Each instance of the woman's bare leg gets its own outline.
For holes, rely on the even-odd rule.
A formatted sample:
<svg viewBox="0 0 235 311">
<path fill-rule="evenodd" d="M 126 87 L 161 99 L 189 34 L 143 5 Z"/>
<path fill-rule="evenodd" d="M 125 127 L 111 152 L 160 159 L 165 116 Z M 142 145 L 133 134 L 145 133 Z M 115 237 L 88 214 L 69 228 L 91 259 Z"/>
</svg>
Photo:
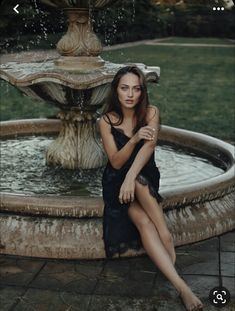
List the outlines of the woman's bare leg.
<svg viewBox="0 0 235 311">
<path fill-rule="evenodd" d="M 156 200 L 149 192 L 148 186 L 145 186 L 136 181 L 135 193 L 138 201 L 140 202 L 142 208 L 143 208 L 154 224 L 164 245 L 172 260 L 173 264 L 175 264 L 176 259 L 176 255 L 172 236 L 167 226 L 161 205 L 158 204 Z"/>
<path fill-rule="evenodd" d="M 131 203 L 128 212 L 130 218 L 137 228 L 140 233 L 141 238 L 143 246 L 146 252 L 152 260 L 156 265 L 168 279 L 180 294 L 187 310 L 198 310 L 202 305 L 201 301 L 194 295 L 190 289 L 176 271 L 169 254 L 163 244 L 156 228 L 152 221 L 143 209 L 141 205 L 136 200 Z"/>
</svg>

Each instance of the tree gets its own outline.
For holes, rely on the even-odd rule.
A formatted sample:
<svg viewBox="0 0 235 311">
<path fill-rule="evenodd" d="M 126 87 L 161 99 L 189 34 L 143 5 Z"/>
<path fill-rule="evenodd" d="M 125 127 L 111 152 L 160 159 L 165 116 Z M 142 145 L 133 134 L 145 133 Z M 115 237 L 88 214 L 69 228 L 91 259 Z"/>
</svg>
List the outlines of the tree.
<svg viewBox="0 0 235 311">
<path fill-rule="evenodd" d="M 153 38 L 159 35 L 158 18 L 158 12 L 159 10 L 156 5 L 153 4 L 151 0 L 139 0 L 134 2 L 131 0 L 123 0 L 118 2 L 111 7 L 103 11 L 96 12 L 94 16 L 94 28 L 97 33 L 101 36 L 102 40 L 105 44 L 111 44 L 129 41 L 142 40 L 142 39 Z"/>
</svg>

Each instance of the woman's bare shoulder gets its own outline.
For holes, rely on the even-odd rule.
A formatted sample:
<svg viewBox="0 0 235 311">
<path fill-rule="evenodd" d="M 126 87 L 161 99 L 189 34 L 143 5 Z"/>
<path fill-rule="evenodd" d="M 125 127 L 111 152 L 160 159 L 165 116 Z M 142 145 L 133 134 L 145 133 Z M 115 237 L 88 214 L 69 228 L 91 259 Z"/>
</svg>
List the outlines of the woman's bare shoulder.
<svg viewBox="0 0 235 311">
<path fill-rule="evenodd" d="M 110 112 L 106 113 L 101 116 L 100 120 L 104 120 L 106 123 L 110 124 L 110 120 L 113 124 L 114 123 L 118 122 L 119 118 L 118 114 L 117 113 L 112 111 L 113 112 Z"/>
<path fill-rule="evenodd" d="M 100 118 L 99 122 L 102 126 L 102 124 L 106 125 L 105 124 L 111 125 L 110 122 L 110 120 L 112 124 L 117 122 L 119 119 L 117 113 L 113 112 L 110 112 L 103 114 Z"/>
<path fill-rule="evenodd" d="M 112 111 L 108 113 L 108 115 L 112 122 L 116 123 L 119 119 L 119 115 L 114 111 Z"/>
<path fill-rule="evenodd" d="M 147 107 L 146 121 L 148 122 L 154 118 L 156 115 L 158 118 L 159 114 L 159 109 L 155 106 L 151 105 Z"/>
</svg>

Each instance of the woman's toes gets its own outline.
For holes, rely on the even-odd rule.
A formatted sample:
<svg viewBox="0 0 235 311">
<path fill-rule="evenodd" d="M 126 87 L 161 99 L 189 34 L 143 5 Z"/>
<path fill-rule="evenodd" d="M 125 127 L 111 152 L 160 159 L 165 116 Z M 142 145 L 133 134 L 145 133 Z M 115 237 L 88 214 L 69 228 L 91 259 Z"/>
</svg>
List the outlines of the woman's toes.
<svg viewBox="0 0 235 311">
<path fill-rule="evenodd" d="M 180 295 L 180 296 L 187 311 L 191 311 L 202 310 L 203 305 L 199 298 L 195 296 L 195 294 L 190 290 L 192 289 L 187 288 L 187 289 L 181 292 Z"/>
<path fill-rule="evenodd" d="M 193 311 L 202 310 L 203 309 L 203 305 L 201 302 L 195 305 L 194 306 L 192 310 Z"/>
</svg>

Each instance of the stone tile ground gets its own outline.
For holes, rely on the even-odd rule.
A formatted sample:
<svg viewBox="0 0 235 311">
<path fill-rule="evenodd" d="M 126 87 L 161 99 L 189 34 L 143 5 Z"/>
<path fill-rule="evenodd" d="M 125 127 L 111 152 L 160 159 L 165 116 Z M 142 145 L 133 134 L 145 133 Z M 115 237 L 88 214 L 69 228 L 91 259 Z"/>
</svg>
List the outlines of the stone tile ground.
<svg viewBox="0 0 235 311">
<path fill-rule="evenodd" d="M 36 259 L 1 255 L 0 260 L 0 311 L 7 311 L 102 311 L 181 311 L 185 310 L 180 301 L 174 288 L 154 265 L 147 256 L 126 259 L 100 260 L 79 260 L 75 261 Z M 229 290 L 231 295 L 231 302 L 220 310 L 224 311 L 235 311 L 235 287 L 234 282 L 235 270 L 235 232 L 231 232 L 224 235 L 194 244 L 176 248 L 177 254 L 176 268 L 179 273 L 200 297 L 205 305 L 204 310 L 212 311 L 219 310 L 210 303 L 208 296 L 211 289 L 221 284 Z"/>
</svg>

